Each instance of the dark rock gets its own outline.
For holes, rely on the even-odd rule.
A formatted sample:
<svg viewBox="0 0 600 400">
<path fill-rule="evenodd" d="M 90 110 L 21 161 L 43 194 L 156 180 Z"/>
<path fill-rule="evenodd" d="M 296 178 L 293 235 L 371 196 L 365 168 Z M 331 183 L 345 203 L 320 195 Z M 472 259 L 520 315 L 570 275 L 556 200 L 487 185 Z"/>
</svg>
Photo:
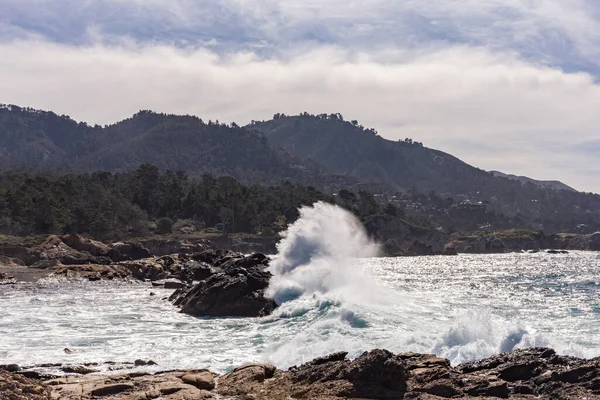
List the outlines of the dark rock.
<svg viewBox="0 0 600 400">
<path fill-rule="evenodd" d="M 564 382 L 569 383 L 573 383 L 590 380 L 598 375 L 598 366 L 594 364 L 589 365 L 582 365 L 556 374 L 553 378 L 556 381 Z"/>
<path fill-rule="evenodd" d="M 317 358 L 305 364 L 305 366 L 313 366 L 320 365 L 331 362 L 339 361 L 343 361 L 345 360 L 348 353 L 349 352 L 339 352 L 337 353 L 333 353 L 333 354 L 322 357 Z"/>
<path fill-rule="evenodd" d="M 101 386 L 91 391 L 91 395 L 94 396 L 101 397 L 115 395 L 127 391 L 134 389 L 134 383 L 123 383 L 115 384 L 111 385 Z"/>
<path fill-rule="evenodd" d="M 2 370 L 10 372 L 17 372 L 21 370 L 21 368 L 19 365 L 15 364 L 8 364 L 4 365 L 0 365 L 0 370 Z"/>
<path fill-rule="evenodd" d="M 499 378 L 510 382 L 528 380 L 536 376 L 541 372 L 540 367 L 543 363 L 534 361 L 530 362 L 521 364 L 511 364 L 504 368 L 499 368 L 498 373 Z"/>
<path fill-rule="evenodd" d="M 142 241 L 141 244 L 153 254 L 159 256 L 184 253 L 185 254 L 190 254 L 205 251 L 210 247 L 207 241 L 199 240 L 193 242 L 185 240 L 175 239 L 151 239 Z"/>
<path fill-rule="evenodd" d="M 546 251 L 547 254 L 568 254 L 569 252 L 565 250 L 559 250 L 551 249 Z"/>
<path fill-rule="evenodd" d="M 157 363 L 152 360 L 150 360 L 146 361 L 141 359 L 138 359 L 134 361 L 134 365 L 137 366 L 158 365 L 157 364 Z"/>
<path fill-rule="evenodd" d="M 126 243 L 118 242 L 110 245 L 113 249 L 119 252 L 125 260 L 138 260 L 152 257 L 153 255 L 149 249 L 148 249 L 140 243 Z"/>
<path fill-rule="evenodd" d="M 5 246 L 0 248 L 0 255 L 10 258 L 15 259 L 21 260 L 25 265 L 31 265 L 40 260 L 40 257 L 38 252 L 31 249 L 25 247 L 15 246 Z"/>
<path fill-rule="evenodd" d="M 404 393 L 407 388 L 406 380 L 407 376 L 404 363 L 400 356 L 395 355 L 389 351 L 376 349 L 365 353 L 353 361 L 345 360 L 345 353 L 339 353 L 318 359 L 295 368 L 289 371 L 291 380 L 297 385 L 303 385 L 312 387 L 325 386 L 337 387 L 337 395 L 341 396 L 371 398 L 393 398 Z"/>
<path fill-rule="evenodd" d="M 161 287 L 167 289 L 178 289 L 186 287 L 187 285 L 179 280 L 175 279 L 162 279 L 160 280 L 152 281 L 152 286 L 155 287 Z"/>
<path fill-rule="evenodd" d="M 240 257 L 236 254 L 226 254 L 215 252 L 208 254 L 201 255 L 203 259 L 213 258 L 222 272 L 216 273 L 189 289 L 178 291 L 171 296 L 173 303 L 181 306 L 182 312 L 197 316 L 213 316 L 220 317 L 225 316 L 254 317 L 268 315 L 275 309 L 276 305 L 273 300 L 265 297 L 264 293 L 269 284 L 271 273 L 265 270 L 267 258 L 263 255 L 254 255 L 246 257 Z"/>
<path fill-rule="evenodd" d="M 441 255 L 452 256 L 458 255 L 458 253 L 454 247 L 450 247 L 449 245 L 449 247 L 445 247 Z"/>
<path fill-rule="evenodd" d="M 400 358 L 387 350 L 376 349 L 369 352 L 364 353 L 349 365 L 344 375 L 346 379 L 355 384 L 379 385 L 391 389 L 402 390 L 406 388 L 406 376 L 404 364 Z"/>
<path fill-rule="evenodd" d="M 84 375 L 96 372 L 99 372 L 96 370 L 94 370 L 82 365 L 78 365 L 80 366 L 66 366 L 61 368 L 62 371 L 66 373 L 72 373 L 77 374 Z"/>
<path fill-rule="evenodd" d="M 480 380 L 476 380 L 474 384 L 472 384 L 464 389 L 465 393 L 472 396 L 493 397 L 508 398 L 510 393 L 507 382 L 500 380 L 491 379 L 487 380 L 482 379 Z"/>
</svg>

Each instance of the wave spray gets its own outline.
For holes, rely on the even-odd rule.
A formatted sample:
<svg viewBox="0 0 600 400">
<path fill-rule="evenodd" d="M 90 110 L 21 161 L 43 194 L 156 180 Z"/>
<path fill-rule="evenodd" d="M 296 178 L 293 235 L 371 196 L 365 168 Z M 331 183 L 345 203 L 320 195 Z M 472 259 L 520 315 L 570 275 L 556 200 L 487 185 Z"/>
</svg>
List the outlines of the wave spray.
<svg viewBox="0 0 600 400">
<path fill-rule="evenodd" d="M 343 296 L 345 300 L 350 300 L 354 297 L 368 296 L 372 285 L 365 285 L 365 278 L 357 264 L 357 258 L 377 256 L 379 250 L 378 246 L 370 240 L 358 219 L 349 212 L 337 206 L 322 202 L 318 202 L 311 206 L 301 207 L 299 219 L 288 227 L 277 247 L 279 253 L 272 263 L 271 270 L 274 276 L 267 292 L 279 304 L 296 299 L 302 295 L 323 294 Z"/>
</svg>

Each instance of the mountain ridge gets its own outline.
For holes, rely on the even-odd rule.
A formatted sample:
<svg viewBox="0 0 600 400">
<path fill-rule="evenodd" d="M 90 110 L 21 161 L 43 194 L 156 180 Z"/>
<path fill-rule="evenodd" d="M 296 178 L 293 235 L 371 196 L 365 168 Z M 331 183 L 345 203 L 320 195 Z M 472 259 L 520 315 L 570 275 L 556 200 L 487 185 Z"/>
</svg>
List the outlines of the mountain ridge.
<svg viewBox="0 0 600 400">
<path fill-rule="evenodd" d="M 133 171 L 143 164 L 153 164 L 161 170 L 181 170 L 193 176 L 209 173 L 231 176 L 247 184 L 275 185 L 287 181 L 322 189 L 329 194 L 343 189 L 372 191 L 380 201 L 396 201 L 402 208 L 413 209 L 444 221 L 445 229 L 453 229 L 453 221 L 470 221 L 469 228 L 496 226 L 494 221 L 508 221 L 515 226 L 552 232 L 600 228 L 600 195 L 553 189 L 491 174 L 442 151 L 428 148 L 410 139 L 395 141 L 384 139 L 373 129 L 364 128 L 356 121 L 347 121 L 339 114 L 311 115 L 307 113 L 291 116 L 276 114 L 272 120 L 255 122 L 245 127 L 202 120 L 196 116 L 164 114 L 148 111 L 141 111 L 126 119 L 103 127 L 75 121 L 64 115 L 14 106 L 0 106 L 0 158 L 5 169 L 28 164 L 34 172 L 53 170 L 77 172 L 108 171 L 117 173 Z"/>
</svg>

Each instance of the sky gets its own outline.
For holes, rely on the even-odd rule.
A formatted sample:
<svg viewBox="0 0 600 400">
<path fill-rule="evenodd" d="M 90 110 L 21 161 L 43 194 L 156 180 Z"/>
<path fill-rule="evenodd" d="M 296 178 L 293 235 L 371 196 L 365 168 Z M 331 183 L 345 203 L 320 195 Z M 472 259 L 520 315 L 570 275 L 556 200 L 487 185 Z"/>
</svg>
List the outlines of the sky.
<svg viewBox="0 0 600 400">
<path fill-rule="evenodd" d="M 452 154 L 475 167 L 543 179 L 561 180 L 579 190 L 600 193 L 600 30 L 600 3 L 595 0 L 253 0 L 0 0 L 0 102 L 54 111 L 88 123 L 110 124 L 143 109 L 179 114 L 192 114 L 208 119 L 245 124 L 253 120 L 270 119 L 274 113 L 340 113 L 378 131 L 381 136 L 391 139 L 409 138 Z"/>
</svg>

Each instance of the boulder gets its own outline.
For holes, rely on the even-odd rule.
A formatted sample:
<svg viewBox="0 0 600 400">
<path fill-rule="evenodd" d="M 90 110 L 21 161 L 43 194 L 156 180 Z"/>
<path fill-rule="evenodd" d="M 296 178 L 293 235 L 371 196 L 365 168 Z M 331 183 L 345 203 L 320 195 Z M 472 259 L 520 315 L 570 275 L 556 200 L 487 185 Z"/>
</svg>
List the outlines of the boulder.
<svg viewBox="0 0 600 400">
<path fill-rule="evenodd" d="M 175 304 L 181 307 L 182 312 L 196 316 L 208 316 L 221 317 L 225 316 L 254 317 L 268 315 L 275 309 L 276 305 L 273 299 L 265 297 L 265 291 L 272 275 L 266 268 L 269 259 L 261 254 L 255 254 L 247 257 L 231 256 L 212 258 L 216 260 L 215 273 L 189 289 L 176 291 L 170 298 Z M 213 255 L 203 255 L 208 257 Z"/>
<path fill-rule="evenodd" d="M 85 252 L 96 257 L 104 257 L 108 258 L 112 261 L 117 262 L 126 260 L 127 258 L 121 255 L 121 253 L 115 249 L 101 242 L 85 238 L 76 234 L 72 234 L 61 237 L 63 242 L 70 247 L 80 252 Z"/>
<path fill-rule="evenodd" d="M 0 248 L 0 255 L 7 257 L 11 259 L 15 259 L 19 260 L 26 265 L 30 265 L 34 263 L 40 259 L 38 253 L 30 249 L 25 247 L 15 246 L 5 246 Z"/>
<path fill-rule="evenodd" d="M 127 260 L 138 260 L 152 257 L 153 255 L 147 248 L 140 243 L 129 243 L 118 242 L 110 245 L 110 247 L 117 251 Z"/>
<path fill-rule="evenodd" d="M 211 390 L 215 388 L 215 382 L 213 374 L 207 371 L 203 372 L 196 373 L 183 375 L 181 379 L 185 383 L 195 386 L 199 389 L 206 390 Z"/>
</svg>

